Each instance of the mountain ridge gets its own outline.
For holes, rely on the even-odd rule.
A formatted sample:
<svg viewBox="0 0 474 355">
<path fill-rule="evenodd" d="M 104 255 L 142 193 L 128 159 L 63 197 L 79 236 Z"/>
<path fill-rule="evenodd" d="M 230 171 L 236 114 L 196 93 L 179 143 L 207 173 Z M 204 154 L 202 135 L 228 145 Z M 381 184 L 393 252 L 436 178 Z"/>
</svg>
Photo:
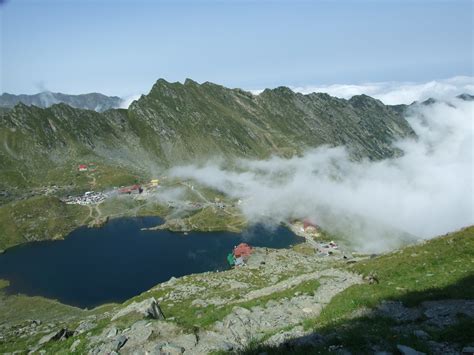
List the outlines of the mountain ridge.
<svg viewBox="0 0 474 355">
<path fill-rule="evenodd" d="M 321 145 L 336 146 L 345 145 L 355 159 L 367 158 L 377 160 L 402 154 L 391 143 L 397 139 L 416 136 L 414 132 L 403 116 L 408 106 L 389 106 L 366 95 L 358 95 L 348 100 L 334 97 L 324 93 L 300 94 L 286 87 L 267 89 L 258 95 L 236 88 L 229 88 L 209 82 L 200 84 L 190 79 L 173 83 L 160 78 L 152 87 L 149 93 L 132 102 L 127 109 L 110 109 L 100 112 L 76 108 L 64 103 L 57 103 L 45 108 L 20 104 L 0 114 L 0 133 L 3 143 L 0 147 L 3 187 L 40 184 L 49 181 L 50 170 L 68 170 L 67 176 L 72 177 L 71 167 L 88 160 L 95 161 L 136 173 L 169 167 L 174 164 L 193 162 L 214 157 L 263 159 L 273 155 L 290 157 Z"/>
<path fill-rule="evenodd" d="M 108 96 L 97 92 L 74 95 L 46 91 L 45 91 L 32 95 L 22 94 L 17 95 L 6 93 L 0 94 L 0 108 L 12 108 L 19 103 L 22 103 L 28 106 L 32 105 L 43 108 L 49 107 L 55 104 L 62 103 L 68 104 L 72 107 L 92 110 L 100 112 L 113 108 L 119 108 L 123 102 L 122 98 L 115 96 Z"/>
</svg>

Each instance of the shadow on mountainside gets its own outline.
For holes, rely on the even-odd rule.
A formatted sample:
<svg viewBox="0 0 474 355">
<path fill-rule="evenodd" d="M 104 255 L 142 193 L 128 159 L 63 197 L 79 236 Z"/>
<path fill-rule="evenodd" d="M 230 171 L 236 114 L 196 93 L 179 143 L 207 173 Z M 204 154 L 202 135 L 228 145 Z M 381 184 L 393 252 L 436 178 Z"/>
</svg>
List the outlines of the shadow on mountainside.
<svg viewBox="0 0 474 355">
<path fill-rule="evenodd" d="M 433 288 L 420 292 L 408 292 L 400 296 L 389 298 L 371 309 L 365 307 L 359 308 L 344 319 L 331 321 L 324 325 L 316 323 L 310 326 L 307 331 L 301 329 L 276 334 L 259 344 L 253 344 L 238 353 L 243 355 L 258 354 L 362 354 L 382 352 L 391 353 L 404 353 L 397 346 L 403 345 L 422 352 L 433 354 L 461 353 L 463 348 L 474 345 L 474 337 L 472 333 L 474 326 L 474 271 L 457 282 L 443 288 Z M 271 342 L 280 342 L 285 339 L 282 344 L 275 346 Z"/>
</svg>

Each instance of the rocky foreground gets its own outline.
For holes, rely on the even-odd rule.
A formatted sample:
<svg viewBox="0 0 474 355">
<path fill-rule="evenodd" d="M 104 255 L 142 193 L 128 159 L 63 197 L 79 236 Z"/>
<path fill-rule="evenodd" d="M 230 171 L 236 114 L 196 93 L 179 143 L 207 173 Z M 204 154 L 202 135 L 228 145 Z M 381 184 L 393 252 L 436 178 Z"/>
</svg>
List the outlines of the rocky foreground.
<svg viewBox="0 0 474 355">
<path fill-rule="evenodd" d="M 355 350 L 344 334 L 352 327 L 347 322 L 354 322 L 364 343 L 364 352 L 413 354 L 426 352 L 438 354 L 452 354 L 469 353 L 474 342 L 454 334 L 450 342 L 438 334 L 451 334 L 454 328 L 463 333 L 462 327 L 470 326 L 474 317 L 474 300 L 470 298 L 446 299 L 447 291 L 443 290 L 440 297 L 433 291 L 430 299 L 408 305 L 394 297 L 377 302 L 375 307 L 368 307 L 357 293 L 375 299 L 391 288 L 409 301 L 407 290 L 410 286 L 407 278 L 405 287 L 401 287 L 392 269 L 393 278 L 387 278 L 378 264 L 401 263 L 394 269 L 403 273 L 403 264 L 418 263 L 418 258 L 426 264 L 432 259 L 442 263 L 444 259 L 439 257 L 437 246 L 427 250 L 425 246 L 416 246 L 424 252 L 396 252 L 380 258 L 354 257 L 338 250 L 328 256 L 317 253 L 309 242 L 291 248 L 278 250 L 257 248 L 245 266 L 230 270 L 191 275 L 165 282 L 121 305 L 109 305 L 56 321 L 44 322 L 40 319 L 13 324 L 5 321 L 0 327 L 0 350 L 39 353 L 137 354 L 205 354 L 213 352 L 252 352 L 251 348 L 256 344 L 267 352 L 307 349 L 305 353 L 319 350 L 348 354 Z M 343 302 L 350 305 L 340 326 L 315 331 L 314 324 L 328 319 L 337 320 L 342 311 L 333 305 Z M 458 268 L 448 268 L 448 274 L 439 279 L 445 281 L 457 271 L 461 277 L 472 275 L 472 266 L 461 259 L 454 261 Z M 434 285 L 438 275 L 422 273 L 418 275 L 413 267 L 408 265 L 413 271 L 414 285 L 421 285 L 431 278 Z M 454 296 L 469 292 L 469 286 L 449 291 Z M 470 244 L 455 246 L 466 249 L 473 242 L 467 237 L 461 242 Z M 440 239 L 440 243 L 453 244 L 454 239 Z M 375 272 L 360 272 L 364 268 Z M 468 234 L 474 232 L 470 227 Z"/>
<path fill-rule="evenodd" d="M 39 337 L 38 342 L 30 347 L 29 351 L 40 351 L 55 342 L 62 345 L 64 339 L 77 338 L 68 350 L 97 354 L 124 353 L 207 353 L 212 351 L 242 349 L 257 339 L 262 339 L 269 334 L 275 334 L 266 341 L 270 344 L 280 344 L 288 338 L 292 327 L 300 334 L 298 326 L 303 319 L 317 316 L 334 295 L 355 284 L 364 282 L 359 275 L 336 267 L 347 262 L 340 252 L 337 256 L 316 257 L 309 245 L 298 245 L 298 251 L 285 249 L 279 250 L 257 248 L 245 266 L 223 272 L 192 275 L 162 283 L 128 304 L 114 307 L 104 313 L 92 314 L 81 320 L 70 320 L 77 325 L 74 330 L 67 322 L 43 324 L 38 320 L 27 323 L 22 327 L 15 325 L 1 327 L 0 331 L 4 340 L 13 337 Z M 199 318 L 212 316 L 213 312 L 226 315 L 199 329 L 176 321 L 176 317 L 167 317 L 167 309 L 187 306 L 189 314 L 195 314 L 199 326 Z"/>
</svg>

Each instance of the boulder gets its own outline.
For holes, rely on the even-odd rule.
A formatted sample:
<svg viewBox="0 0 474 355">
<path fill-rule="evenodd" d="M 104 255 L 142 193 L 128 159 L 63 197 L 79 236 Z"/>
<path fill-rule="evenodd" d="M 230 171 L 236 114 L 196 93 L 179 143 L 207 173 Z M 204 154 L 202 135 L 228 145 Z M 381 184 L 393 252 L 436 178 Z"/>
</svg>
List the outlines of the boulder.
<svg viewBox="0 0 474 355">
<path fill-rule="evenodd" d="M 113 349 L 116 351 L 120 350 L 125 344 L 126 343 L 128 339 L 125 336 L 121 335 L 116 339 L 114 340 L 112 344 L 113 344 Z"/>
<path fill-rule="evenodd" d="M 55 331 L 44 336 L 39 340 L 38 345 L 42 345 L 47 343 L 51 341 L 64 340 L 68 338 L 73 335 L 73 332 L 67 329 L 67 328 L 63 328 L 58 331 Z"/>
<path fill-rule="evenodd" d="M 74 332 L 74 336 L 79 335 L 83 333 L 87 332 L 92 329 L 96 327 L 96 324 L 92 322 L 88 321 L 84 321 L 80 323 Z"/>
<path fill-rule="evenodd" d="M 124 348 L 130 349 L 134 348 L 134 352 L 140 345 L 142 345 L 147 342 L 150 337 L 151 337 L 153 333 L 153 329 L 147 321 L 142 320 L 133 324 L 131 328 L 126 331 L 126 335 L 128 339 L 127 343 Z"/>
<path fill-rule="evenodd" d="M 416 350 L 407 346 L 398 344 L 400 345 L 397 345 L 397 348 L 402 355 L 425 355 L 425 353 L 416 351 Z"/>
<path fill-rule="evenodd" d="M 42 324 L 41 320 L 31 320 L 30 323 L 30 325 L 34 327 L 38 326 Z"/>
<path fill-rule="evenodd" d="M 430 337 L 429 334 L 422 330 L 421 330 L 417 329 L 419 330 L 414 330 L 413 333 L 417 338 L 422 339 L 428 339 Z"/>
<path fill-rule="evenodd" d="M 118 312 L 112 317 L 112 321 L 129 314 L 133 312 L 140 314 L 147 318 L 158 319 L 163 319 L 165 318 L 158 303 L 154 297 L 139 302 L 133 302 L 129 305 L 122 309 Z"/>
<path fill-rule="evenodd" d="M 109 329 L 108 330 L 106 336 L 108 338 L 112 338 L 116 336 L 118 332 L 117 328 L 114 326 L 113 326 Z"/>
<path fill-rule="evenodd" d="M 184 353 L 185 349 L 185 348 L 182 347 L 171 343 L 166 343 L 164 344 L 159 346 L 159 350 L 161 355 L 179 355 Z"/>
<path fill-rule="evenodd" d="M 53 340 L 57 333 L 57 331 L 52 332 L 44 336 L 39 340 L 38 345 L 42 345 L 49 342 Z"/>
<path fill-rule="evenodd" d="M 113 339 L 102 339 L 106 341 L 93 349 L 89 352 L 90 354 L 99 355 L 108 355 L 117 354 L 118 351 L 127 343 L 128 339 L 125 335 L 120 335 Z"/>
<path fill-rule="evenodd" d="M 81 341 L 78 339 L 74 341 L 70 348 L 71 353 L 72 352 L 75 352 Z"/>
</svg>

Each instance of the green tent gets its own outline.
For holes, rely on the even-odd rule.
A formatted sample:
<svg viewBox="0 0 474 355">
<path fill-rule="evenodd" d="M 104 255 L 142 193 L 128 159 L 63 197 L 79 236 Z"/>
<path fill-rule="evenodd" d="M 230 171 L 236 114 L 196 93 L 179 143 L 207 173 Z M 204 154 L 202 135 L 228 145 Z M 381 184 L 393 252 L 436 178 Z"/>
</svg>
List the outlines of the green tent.
<svg viewBox="0 0 474 355">
<path fill-rule="evenodd" d="M 235 259 L 233 253 L 229 253 L 227 256 L 227 260 L 230 266 L 234 266 L 235 264 Z"/>
</svg>

